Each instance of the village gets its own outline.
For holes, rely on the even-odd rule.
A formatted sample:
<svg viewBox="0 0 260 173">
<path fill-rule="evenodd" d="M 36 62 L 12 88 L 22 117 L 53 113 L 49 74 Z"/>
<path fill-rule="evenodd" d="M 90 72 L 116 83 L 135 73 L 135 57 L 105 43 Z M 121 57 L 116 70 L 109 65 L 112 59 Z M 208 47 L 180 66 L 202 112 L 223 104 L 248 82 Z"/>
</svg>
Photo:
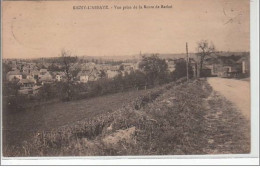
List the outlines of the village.
<svg viewBox="0 0 260 173">
<path fill-rule="evenodd" d="M 18 148 L 19 153 L 13 155 L 36 155 L 42 148 L 46 148 L 43 155 L 53 155 L 52 147 L 60 153 L 65 154 L 71 151 L 63 148 L 69 146 L 74 147 L 70 140 L 82 140 L 86 138 L 90 141 L 99 140 L 97 144 L 86 147 L 84 142 L 81 152 L 87 155 L 109 155 L 106 148 L 113 147 L 120 145 L 120 141 L 128 141 L 127 147 L 133 147 L 135 152 L 140 152 L 138 145 L 147 146 L 147 140 L 156 139 L 157 148 L 156 153 L 160 154 L 162 144 L 169 152 L 173 150 L 169 144 L 179 146 L 179 140 L 189 135 L 190 143 L 197 139 L 203 139 L 202 144 L 198 145 L 194 143 L 185 153 L 193 153 L 194 148 L 204 153 L 212 153 L 212 139 L 219 139 L 215 136 L 223 127 L 229 129 L 222 138 L 214 143 L 226 147 L 223 151 L 236 150 L 247 153 L 249 148 L 248 138 L 240 138 L 241 134 L 247 137 L 248 124 L 245 123 L 250 115 L 248 101 L 242 102 L 236 100 L 248 100 L 249 96 L 237 93 L 249 93 L 248 86 L 250 78 L 249 53 L 245 52 L 216 52 L 211 57 L 204 59 L 202 71 L 196 54 L 159 54 L 142 54 L 139 59 L 115 61 L 107 60 L 78 58 L 69 65 L 71 72 L 69 77 L 64 64 L 59 58 L 43 58 L 35 60 L 3 60 L 3 77 L 4 97 L 5 133 L 6 145 L 27 147 L 30 153 L 24 153 L 22 149 Z M 16 128 L 21 129 L 28 128 L 35 130 L 53 129 L 50 134 L 46 132 L 33 133 L 26 130 L 19 132 L 12 130 Z M 41 143 L 29 142 L 25 144 L 20 144 L 25 140 L 40 140 L 47 134 L 43 139 L 50 142 L 42 147 Z M 143 129 L 142 134 L 139 138 L 138 144 L 134 144 L 133 137 L 138 128 Z M 116 155 L 123 150 L 124 155 L 132 154 L 132 150 L 125 150 L 118 146 Z M 114 129 L 120 129 L 125 134 L 131 133 L 127 139 Z M 232 142 L 231 134 L 238 142 L 222 145 L 223 141 Z M 231 103 L 224 98 L 226 97 L 237 105 L 238 109 L 233 107 Z M 6 149 L 7 156 L 13 156 L 12 150 Z M 182 150 L 174 150 L 174 154 L 183 154 Z M 105 149 L 95 149 L 96 145 L 106 147 Z M 168 128 L 169 122 L 176 128 Z M 14 133 L 19 133 L 20 138 L 16 138 Z M 152 129 L 148 128 L 147 123 L 151 123 Z M 159 129 L 167 126 L 167 131 Z M 116 141 L 110 144 L 110 138 Z M 147 150 L 145 154 L 150 154 L 151 150 Z M 208 131 L 202 128 L 206 127 L 210 128 Z M 239 87 L 245 89 L 240 92 Z M 191 129 L 192 133 L 185 132 Z M 177 128 L 179 133 L 174 133 Z M 65 139 L 70 139 L 66 144 Z M 204 141 L 203 135 L 207 135 Z M 97 138 L 102 135 L 106 137 Z M 236 112 L 241 111 L 241 115 Z M 73 71 L 77 72 L 72 75 Z"/>
<path fill-rule="evenodd" d="M 41 165 L 52 164 L 73 165 L 71 159 L 85 165 L 95 163 L 102 165 L 123 163 L 128 160 L 130 164 L 154 164 L 158 165 L 185 164 L 186 159 L 191 166 L 203 163 L 215 165 L 219 163 L 226 165 L 239 163 L 247 165 L 254 162 L 249 160 L 257 158 L 259 144 L 257 135 L 259 114 L 258 85 L 258 67 L 259 55 L 257 51 L 259 43 L 256 37 L 259 29 L 257 20 L 258 2 L 245 0 L 166 0 L 162 2 L 158 0 L 147 1 L 111 0 L 105 3 L 100 0 L 54 2 L 47 0 L 38 2 L 5 0 L 1 3 L 3 14 L 2 20 L 1 89 L 1 159 L 1 163 L 9 164 L 28 165 L 31 161 Z M 229 163 L 227 158 L 231 158 Z"/>
<path fill-rule="evenodd" d="M 66 77 L 61 64 L 58 62 L 54 63 L 42 62 L 28 62 L 20 60 L 4 60 L 3 64 L 10 67 L 8 68 L 12 69 L 6 73 L 4 80 L 6 82 L 14 82 L 20 86 L 19 93 L 26 95 L 33 94 L 37 94 L 38 90 L 45 84 L 49 84 L 57 82 L 64 82 Z M 138 64 L 134 63 L 122 63 L 118 65 L 99 64 L 94 62 L 88 62 L 84 63 L 78 62 L 73 64 L 73 68 L 78 69 L 78 73 L 75 80 L 78 83 L 86 83 L 92 81 L 96 81 L 101 78 L 113 78 L 120 73 L 123 75 L 132 71 L 138 69 Z"/>
<path fill-rule="evenodd" d="M 67 78 L 60 62 L 47 62 L 43 59 L 33 62 L 20 60 L 7 59 L 3 59 L 3 66 L 6 67 L 3 81 L 6 83 L 13 82 L 19 86 L 18 94 L 27 95 L 35 95 L 43 85 L 58 82 L 64 82 Z M 196 57 L 196 54 L 190 54 L 189 60 L 189 65 L 192 70 L 192 76 L 195 77 L 199 75 L 203 77 L 222 77 L 237 78 L 248 77 L 250 70 L 249 53 L 246 52 L 242 53 L 226 53 L 220 52 L 209 58 L 206 60 L 203 66 L 202 74 L 199 74 L 198 65 Z M 77 74 L 74 78 L 77 83 L 87 83 L 92 81 L 96 81 L 102 78 L 112 79 L 119 75 L 125 76 L 123 75 L 139 70 L 139 64 L 143 55 L 140 54 L 138 59 L 122 62 L 113 63 L 101 62 L 94 60 L 88 61 L 80 60 L 72 65 L 74 69 L 78 69 Z M 179 62 L 187 62 L 186 58 L 179 55 L 169 55 L 166 58 L 163 56 L 167 64 L 169 73 L 174 72 L 176 64 Z"/>
</svg>

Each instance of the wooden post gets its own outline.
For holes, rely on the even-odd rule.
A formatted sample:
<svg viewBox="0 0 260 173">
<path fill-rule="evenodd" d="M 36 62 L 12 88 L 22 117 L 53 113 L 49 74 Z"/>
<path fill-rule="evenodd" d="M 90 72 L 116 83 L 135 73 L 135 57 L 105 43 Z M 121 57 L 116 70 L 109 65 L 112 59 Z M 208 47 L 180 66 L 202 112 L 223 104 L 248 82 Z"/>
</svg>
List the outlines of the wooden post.
<svg viewBox="0 0 260 173">
<path fill-rule="evenodd" d="M 186 41 L 186 54 L 187 56 L 186 63 L 187 77 L 187 81 L 189 81 L 189 61 L 188 48 L 188 44 Z"/>
</svg>

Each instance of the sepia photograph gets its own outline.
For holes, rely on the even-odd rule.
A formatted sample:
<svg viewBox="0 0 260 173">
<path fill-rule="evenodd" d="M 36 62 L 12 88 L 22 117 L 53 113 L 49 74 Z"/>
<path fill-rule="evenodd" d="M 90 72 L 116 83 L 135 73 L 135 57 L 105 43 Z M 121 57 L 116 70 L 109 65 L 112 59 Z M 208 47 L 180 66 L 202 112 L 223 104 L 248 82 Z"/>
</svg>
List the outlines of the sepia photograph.
<svg viewBox="0 0 260 173">
<path fill-rule="evenodd" d="M 252 152 L 250 83 L 251 79 L 250 26 L 250 0 L 150 0 L 130 0 L 118 1 L 114 0 L 58 1 L 19 1 L 5 0 L 1 2 L 2 12 L 2 67 L 1 72 L 2 102 L 2 156 L 6 158 L 11 157 L 117 156 L 162 156 L 248 154 Z"/>
</svg>

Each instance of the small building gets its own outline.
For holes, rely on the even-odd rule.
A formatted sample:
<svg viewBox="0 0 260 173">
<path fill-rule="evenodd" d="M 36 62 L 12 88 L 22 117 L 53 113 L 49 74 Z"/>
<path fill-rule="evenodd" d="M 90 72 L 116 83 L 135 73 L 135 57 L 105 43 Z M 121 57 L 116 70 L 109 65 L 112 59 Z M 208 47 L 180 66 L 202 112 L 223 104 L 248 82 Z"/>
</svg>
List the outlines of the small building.
<svg viewBox="0 0 260 173">
<path fill-rule="evenodd" d="M 46 69 L 40 69 L 40 74 L 42 75 L 48 72 L 48 70 Z"/>
<path fill-rule="evenodd" d="M 250 74 L 250 58 L 245 56 L 242 57 L 242 58 L 237 61 L 237 63 L 240 63 L 242 67 L 241 66 L 242 70 L 242 73 L 245 74 Z"/>
<path fill-rule="evenodd" d="M 8 81 L 21 80 L 22 78 L 22 73 L 20 71 L 16 70 L 17 71 L 10 71 L 6 74 L 6 78 Z"/>
<path fill-rule="evenodd" d="M 22 67 L 22 72 L 29 73 L 30 74 L 32 70 L 33 72 L 36 68 L 36 67 L 30 64 L 27 64 Z"/>
<path fill-rule="evenodd" d="M 88 74 L 89 78 L 88 76 L 88 81 L 98 81 L 96 80 L 100 79 L 100 75 L 101 71 L 94 67 L 94 68 L 89 71 L 89 76 Z"/>
<path fill-rule="evenodd" d="M 135 63 L 123 63 L 119 66 L 121 67 L 122 65 L 124 69 L 124 71 L 134 71 L 138 69 Z"/>
<path fill-rule="evenodd" d="M 34 70 L 30 72 L 30 74 L 34 79 L 38 80 L 39 79 L 40 71 L 36 70 Z"/>
<path fill-rule="evenodd" d="M 79 72 L 77 76 L 78 79 L 80 83 L 86 83 L 90 81 L 98 81 L 96 80 L 100 79 L 100 77 L 101 71 L 96 68 L 94 68 L 90 70 L 84 70 Z"/>
<path fill-rule="evenodd" d="M 119 76 L 119 74 L 118 70 L 107 70 L 106 74 L 107 72 L 107 75 L 108 78 L 113 78 L 117 76 L 118 74 Z"/>
<path fill-rule="evenodd" d="M 216 58 L 211 58 L 206 61 L 204 68 L 206 68 L 211 70 L 211 74 L 212 76 L 227 77 L 237 77 L 241 75 L 241 74 L 245 75 L 249 75 L 250 71 L 249 62 L 249 57 L 243 56 L 236 56 L 232 55 L 230 56 L 220 56 Z"/>
<path fill-rule="evenodd" d="M 17 91 L 21 94 L 35 94 L 37 89 L 40 87 L 38 86 L 36 86 L 36 82 L 35 80 L 27 79 L 21 79 L 18 83 L 19 86 L 20 84 L 20 89 Z"/>
<path fill-rule="evenodd" d="M 36 82 L 36 80 L 32 75 L 28 75 L 27 74 L 26 79 L 33 80 Z"/>
<path fill-rule="evenodd" d="M 41 84 L 53 82 L 53 79 L 51 75 L 48 71 L 47 69 L 40 69 L 40 72 L 38 78 L 39 78 L 39 82 L 43 83 Z"/>
<path fill-rule="evenodd" d="M 63 72 L 52 72 L 52 74 L 55 80 L 56 81 L 60 82 L 64 80 L 65 78 L 65 73 Z"/>
<path fill-rule="evenodd" d="M 83 83 L 87 83 L 88 81 L 89 76 L 87 75 L 81 75 L 80 78 L 80 82 Z"/>
<path fill-rule="evenodd" d="M 62 81 L 63 77 L 62 75 L 58 74 L 56 74 L 55 79 L 55 80 L 59 82 Z"/>
<path fill-rule="evenodd" d="M 171 72 L 175 71 L 175 67 L 176 63 L 175 60 L 171 59 L 167 59 L 166 61 L 168 68 L 169 72 Z"/>
<path fill-rule="evenodd" d="M 81 73 L 80 71 L 78 75 L 79 79 L 79 82 L 82 83 L 87 83 L 89 79 L 89 71 L 81 71 Z"/>
</svg>

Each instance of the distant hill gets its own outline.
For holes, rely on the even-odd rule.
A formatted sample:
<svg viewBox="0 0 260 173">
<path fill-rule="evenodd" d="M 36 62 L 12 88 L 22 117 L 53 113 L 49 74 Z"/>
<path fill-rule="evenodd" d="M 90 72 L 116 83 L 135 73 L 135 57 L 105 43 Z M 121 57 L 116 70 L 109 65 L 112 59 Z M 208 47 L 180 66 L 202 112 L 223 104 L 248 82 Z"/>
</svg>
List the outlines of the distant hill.
<svg viewBox="0 0 260 173">
<path fill-rule="evenodd" d="M 98 59 L 107 60 L 122 61 L 131 60 L 140 60 L 141 58 L 141 54 L 134 54 L 132 55 L 125 55 L 107 56 L 82 56 L 79 58 L 88 59 Z M 167 53 L 169 54 L 158 54 L 159 57 L 163 59 L 171 59 L 186 58 L 186 53 L 180 53 L 176 54 L 172 53 L 173 54 Z M 216 51 L 215 56 L 233 56 L 231 55 L 238 56 L 249 56 L 249 52 L 217 52 Z M 189 57 L 191 58 L 195 58 L 197 57 L 196 53 L 189 53 Z M 143 53 L 142 56 L 149 56 L 153 54 L 154 53 Z"/>
<path fill-rule="evenodd" d="M 105 56 L 78 56 L 79 58 L 83 59 L 94 60 L 92 59 L 98 60 L 117 61 L 137 61 L 141 59 L 141 55 L 140 54 L 135 54 L 131 55 L 123 55 Z M 167 54 L 158 54 L 159 57 L 163 59 L 171 59 L 186 58 L 186 53 L 169 53 Z M 216 51 L 215 56 L 233 56 L 231 55 L 238 56 L 244 56 L 249 57 L 250 53 L 248 52 L 217 52 Z M 24 61 L 32 61 L 30 60 L 36 61 L 43 60 L 47 60 L 51 61 L 55 59 L 57 59 L 60 57 L 40 57 L 42 58 L 30 59 L 24 59 Z M 189 53 L 189 57 L 192 58 L 196 58 L 196 53 Z M 143 53 L 142 55 L 149 56 L 157 53 Z M 19 58 L 15 58 L 17 59 L 11 59 L 14 60 L 23 60 Z"/>
</svg>

